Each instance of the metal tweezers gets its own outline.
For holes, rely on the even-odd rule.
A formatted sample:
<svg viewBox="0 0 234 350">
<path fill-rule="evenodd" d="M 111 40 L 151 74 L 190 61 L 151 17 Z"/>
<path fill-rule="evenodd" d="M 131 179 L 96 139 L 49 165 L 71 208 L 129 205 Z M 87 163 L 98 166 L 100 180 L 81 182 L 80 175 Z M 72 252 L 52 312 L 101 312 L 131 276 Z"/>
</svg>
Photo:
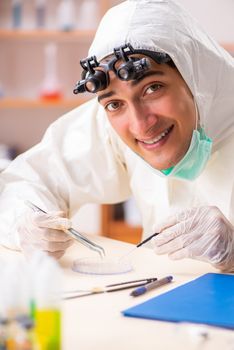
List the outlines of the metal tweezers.
<svg viewBox="0 0 234 350">
<path fill-rule="evenodd" d="M 105 255 L 105 251 L 104 248 L 100 246 L 93 242 L 73 228 L 69 228 L 66 232 L 74 239 L 77 241 L 78 241 L 90 249 L 91 249 L 97 252 L 100 256 L 102 259 Z M 45 213 L 46 215 L 46 211 L 45 211 L 34 204 L 28 200 L 25 200 L 25 204 L 33 210 L 39 212 Z"/>
<path fill-rule="evenodd" d="M 64 291 L 63 294 L 62 299 L 65 300 L 73 299 L 91 295 L 96 294 L 106 293 L 124 290 L 127 289 L 133 288 L 146 285 L 157 280 L 157 278 L 153 277 L 154 278 L 149 278 L 137 280 L 122 282 L 120 283 L 110 284 L 103 287 L 94 287 L 90 289 L 79 289 L 71 291 Z"/>
</svg>

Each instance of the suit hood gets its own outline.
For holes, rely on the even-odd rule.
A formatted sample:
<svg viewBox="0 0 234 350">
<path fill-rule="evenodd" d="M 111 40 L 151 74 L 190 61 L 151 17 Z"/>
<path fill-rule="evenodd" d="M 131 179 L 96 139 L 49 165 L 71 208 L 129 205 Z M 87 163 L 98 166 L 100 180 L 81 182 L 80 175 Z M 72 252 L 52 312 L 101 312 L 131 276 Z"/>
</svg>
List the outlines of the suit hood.
<svg viewBox="0 0 234 350">
<path fill-rule="evenodd" d="M 180 73 L 190 89 L 197 105 L 201 124 L 208 136 L 212 139 L 215 145 L 233 133 L 234 129 L 234 59 L 203 30 L 194 18 L 175 1 L 159 0 L 128 0 L 110 9 L 102 19 L 93 42 L 89 51 L 89 56 L 96 55 L 99 60 L 113 53 L 113 48 L 129 43 L 136 49 L 142 49 L 166 53 L 171 57 Z"/>
</svg>

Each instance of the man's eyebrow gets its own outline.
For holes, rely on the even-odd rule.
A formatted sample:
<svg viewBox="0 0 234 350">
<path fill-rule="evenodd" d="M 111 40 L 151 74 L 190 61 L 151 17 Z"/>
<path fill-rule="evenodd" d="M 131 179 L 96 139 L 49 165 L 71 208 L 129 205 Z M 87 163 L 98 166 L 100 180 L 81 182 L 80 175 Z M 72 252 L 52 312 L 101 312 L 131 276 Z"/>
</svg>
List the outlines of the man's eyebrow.
<svg viewBox="0 0 234 350">
<path fill-rule="evenodd" d="M 131 80 L 131 85 L 134 86 L 136 85 L 141 81 L 147 77 L 154 75 L 158 75 L 162 76 L 166 74 L 163 71 L 159 70 L 151 70 L 144 73 L 144 74 L 137 79 L 132 81 Z"/>
<path fill-rule="evenodd" d="M 131 85 L 134 86 L 138 84 L 139 82 L 147 77 L 154 75 L 158 75 L 162 76 L 166 74 L 162 71 L 158 70 L 150 70 L 152 71 L 148 71 L 139 78 L 137 80 L 133 80 L 131 81 Z M 100 104 L 100 101 L 106 98 L 113 96 L 116 93 L 113 91 L 109 91 L 111 92 L 108 92 L 98 96 L 98 101 Z"/>
<path fill-rule="evenodd" d="M 100 101 L 106 98 L 110 97 L 114 95 L 114 91 L 109 91 L 111 92 L 105 93 L 103 94 L 98 96 L 98 101 L 100 104 Z"/>
</svg>

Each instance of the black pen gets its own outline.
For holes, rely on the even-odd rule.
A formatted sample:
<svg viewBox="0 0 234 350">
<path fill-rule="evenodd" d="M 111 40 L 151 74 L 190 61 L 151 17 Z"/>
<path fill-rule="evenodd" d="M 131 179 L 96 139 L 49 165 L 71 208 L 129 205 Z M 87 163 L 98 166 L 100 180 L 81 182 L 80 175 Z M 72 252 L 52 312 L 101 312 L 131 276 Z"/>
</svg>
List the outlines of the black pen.
<svg viewBox="0 0 234 350">
<path fill-rule="evenodd" d="M 147 284 L 141 287 L 134 289 L 130 294 L 130 295 L 135 297 L 143 294 L 150 290 L 157 288 L 163 285 L 171 282 L 173 278 L 172 276 L 168 276 L 163 278 Z"/>
<path fill-rule="evenodd" d="M 144 240 L 137 244 L 135 248 L 137 248 L 141 246 L 147 242 L 151 240 L 151 239 L 159 234 L 159 232 L 158 232 L 156 233 L 155 233 L 150 236 Z"/>
</svg>

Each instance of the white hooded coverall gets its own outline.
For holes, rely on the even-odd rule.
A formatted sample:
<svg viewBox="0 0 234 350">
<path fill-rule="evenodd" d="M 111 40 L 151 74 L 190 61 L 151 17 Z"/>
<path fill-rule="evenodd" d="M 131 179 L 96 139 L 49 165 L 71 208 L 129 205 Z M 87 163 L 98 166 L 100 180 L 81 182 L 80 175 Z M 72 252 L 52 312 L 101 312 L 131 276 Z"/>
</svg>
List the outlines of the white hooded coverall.
<svg viewBox="0 0 234 350">
<path fill-rule="evenodd" d="M 85 203 L 114 203 L 121 202 L 133 195 L 141 213 L 144 236 L 152 234 L 157 223 L 171 214 L 191 207 L 203 205 L 217 206 L 231 223 L 234 224 L 234 82 L 234 59 L 206 35 L 193 18 L 174 1 L 158 0 L 128 0 L 108 11 L 101 23 L 89 52 L 89 56 L 96 55 L 99 60 L 112 53 L 114 48 L 127 43 L 131 44 L 134 48 L 165 52 L 169 54 L 193 94 L 199 113 L 200 123 L 206 133 L 213 141 L 212 154 L 202 174 L 195 181 L 186 181 L 164 176 L 128 148 L 111 128 L 104 111 L 95 98 L 63 116 L 49 127 L 40 143 L 20 156 L 1 174 L 2 192 L 0 198 L 0 244 L 13 248 L 19 249 L 17 225 L 19 218 L 25 210 L 24 199 L 28 199 L 37 205 L 50 210 L 64 210 L 71 218 Z"/>
</svg>

